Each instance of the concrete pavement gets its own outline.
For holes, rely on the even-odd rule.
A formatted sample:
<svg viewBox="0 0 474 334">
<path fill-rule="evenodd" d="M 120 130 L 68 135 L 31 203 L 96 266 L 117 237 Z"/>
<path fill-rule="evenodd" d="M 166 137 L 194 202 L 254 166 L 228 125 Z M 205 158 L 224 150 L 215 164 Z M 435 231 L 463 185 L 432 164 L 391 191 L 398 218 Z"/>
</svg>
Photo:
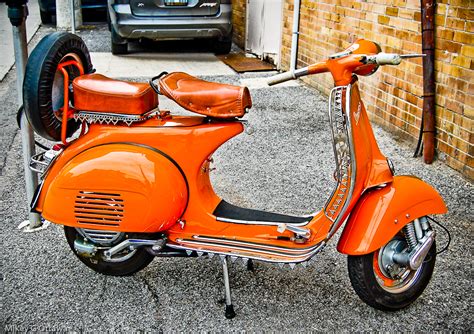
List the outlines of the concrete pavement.
<svg viewBox="0 0 474 334">
<path fill-rule="evenodd" d="M 207 53 L 189 53 L 184 57 L 178 53 L 163 53 L 159 54 L 153 53 L 143 53 L 120 56 L 114 56 L 109 53 L 103 52 L 91 52 L 91 60 L 98 72 L 110 77 L 129 77 L 132 75 L 135 77 L 146 77 L 153 73 L 158 74 L 166 70 L 167 72 L 182 71 L 196 76 L 209 75 L 232 75 L 235 73 L 227 66 L 218 60 L 213 54 Z"/>
<path fill-rule="evenodd" d="M 2 260 L 2 312 L 0 316 L 3 329 L 24 331 L 28 330 L 92 332 L 291 331 L 352 331 L 472 331 L 472 255 L 473 185 L 456 172 L 439 162 L 425 166 L 421 160 L 412 158 L 413 147 L 376 126 L 375 131 L 382 151 L 394 161 L 398 174 L 415 174 L 436 187 L 446 200 L 450 213 L 440 218 L 452 232 L 453 240 L 450 250 L 439 256 L 432 281 L 419 300 L 407 309 L 394 313 L 377 311 L 360 301 L 353 291 L 347 274 L 346 257 L 336 252 L 337 235 L 310 267 L 292 270 L 258 262 L 255 272 L 246 271 L 241 264 L 231 264 L 230 275 L 237 318 L 225 320 L 223 306 L 219 301 L 223 296 L 221 265 L 216 259 L 155 259 L 148 268 L 133 276 L 121 278 L 102 276 L 88 269 L 78 261 L 69 249 L 60 226 L 54 225 L 39 233 L 25 234 L 15 228 L 26 216 L 19 133 L 15 123 L 15 78 L 11 71 L 0 85 L 0 142 L 2 150 L 0 165 L 0 197 Z M 243 134 L 225 144 L 215 155 L 215 168 L 211 179 L 219 195 L 236 204 L 290 214 L 304 214 L 322 207 L 334 184 L 332 177 L 333 161 L 327 117 L 327 97 L 312 89 L 302 86 L 251 90 L 254 106 L 246 118 L 257 131 L 251 135 Z M 95 40 L 93 32 L 83 31 L 84 40 L 94 39 L 89 45 L 92 52 L 102 52 L 109 39 L 106 31 L 99 32 Z M 205 77 L 215 81 L 239 84 L 243 80 L 257 81 L 258 74 L 232 75 Z M 446 241 L 442 231 L 438 230 L 438 247 Z M 50 30 L 41 28 L 32 44 Z M 144 80 L 157 73 L 153 72 L 141 78 L 134 76 L 133 80 Z"/>
<path fill-rule="evenodd" d="M 8 8 L 3 1 L 0 5 L 0 77 L 1 82 L 5 76 L 14 64 L 15 61 L 14 56 L 14 51 L 12 47 L 13 36 L 12 35 L 12 27 L 8 18 L 7 9 Z M 41 22 L 38 4 L 38 0 L 30 0 L 28 3 L 29 14 L 26 21 L 27 33 L 27 40 L 30 41 L 39 27 Z"/>
</svg>

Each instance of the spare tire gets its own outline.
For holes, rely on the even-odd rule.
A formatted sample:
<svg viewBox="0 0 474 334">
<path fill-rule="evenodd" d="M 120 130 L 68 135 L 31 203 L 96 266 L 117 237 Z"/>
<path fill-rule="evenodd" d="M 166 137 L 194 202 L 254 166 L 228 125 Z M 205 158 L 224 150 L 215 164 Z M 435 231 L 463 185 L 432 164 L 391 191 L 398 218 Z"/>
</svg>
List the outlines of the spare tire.
<svg viewBox="0 0 474 334">
<path fill-rule="evenodd" d="M 57 32 L 44 37 L 33 50 L 27 62 L 23 86 L 23 101 L 25 112 L 29 122 L 36 133 L 48 140 L 57 141 L 61 140 L 61 123 L 62 117 L 59 109 L 63 106 L 64 96 L 63 74 L 58 69 L 58 65 L 62 62 L 75 59 L 82 64 L 85 74 L 93 72 L 93 70 L 88 49 L 82 39 L 76 35 L 65 32 Z M 69 86 L 71 87 L 72 80 L 81 74 L 76 66 L 66 66 L 69 76 Z M 80 123 L 72 119 L 67 123 L 67 137 L 71 136 L 78 128 Z M 69 94 L 71 101 L 73 96 Z"/>
</svg>

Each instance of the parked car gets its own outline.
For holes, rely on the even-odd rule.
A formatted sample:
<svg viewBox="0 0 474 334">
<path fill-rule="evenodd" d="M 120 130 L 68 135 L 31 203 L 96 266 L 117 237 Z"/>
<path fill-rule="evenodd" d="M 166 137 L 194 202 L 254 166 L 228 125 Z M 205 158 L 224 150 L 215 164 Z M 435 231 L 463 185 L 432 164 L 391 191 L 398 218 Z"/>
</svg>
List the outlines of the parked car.
<svg viewBox="0 0 474 334">
<path fill-rule="evenodd" d="M 201 38 L 214 40 L 213 47 L 216 54 L 225 54 L 230 52 L 232 41 L 231 0 L 108 0 L 108 11 L 109 27 L 111 31 L 112 54 L 124 54 L 128 52 L 128 42 L 132 40 L 144 39 L 159 40 L 181 40 Z"/>
<path fill-rule="evenodd" d="M 39 0 L 38 3 L 39 3 L 40 13 L 41 20 L 43 24 L 48 24 L 52 23 L 53 15 L 56 15 L 56 0 Z M 107 9 L 107 0 L 92 1 L 90 0 L 82 0 L 81 5 L 81 9 Z"/>
</svg>

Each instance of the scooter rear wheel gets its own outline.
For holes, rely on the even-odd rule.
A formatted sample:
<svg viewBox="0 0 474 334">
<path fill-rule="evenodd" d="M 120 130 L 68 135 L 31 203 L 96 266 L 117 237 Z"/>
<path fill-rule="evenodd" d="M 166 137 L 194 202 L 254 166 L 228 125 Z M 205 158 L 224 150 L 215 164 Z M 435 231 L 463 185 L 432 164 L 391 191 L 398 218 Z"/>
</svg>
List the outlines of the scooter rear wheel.
<svg viewBox="0 0 474 334">
<path fill-rule="evenodd" d="M 112 276 L 129 276 L 145 268 L 153 260 L 154 256 L 149 253 L 143 248 L 136 249 L 120 256 L 110 261 L 105 258 L 102 251 L 100 250 L 92 257 L 86 257 L 79 254 L 74 246 L 75 239 L 82 239 L 84 238 L 75 227 L 64 226 L 65 234 L 68 244 L 73 252 L 86 266 L 99 273 Z M 123 240 L 121 239 L 109 246 L 113 246 Z"/>
<path fill-rule="evenodd" d="M 400 243 L 407 242 L 402 238 L 396 236 L 386 245 L 380 249 L 372 253 L 360 256 L 348 256 L 348 268 L 350 280 L 355 291 L 362 300 L 369 305 L 377 309 L 387 311 L 395 311 L 407 307 L 417 299 L 422 293 L 430 281 L 433 272 L 436 259 L 436 245 L 434 241 L 422 265 L 416 270 L 411 270 L 407 268 L 397 267 L 389 274 L 381 263 L 380 252 L 386 247 L 392 243 L 396 242 Z"/>
</svg>

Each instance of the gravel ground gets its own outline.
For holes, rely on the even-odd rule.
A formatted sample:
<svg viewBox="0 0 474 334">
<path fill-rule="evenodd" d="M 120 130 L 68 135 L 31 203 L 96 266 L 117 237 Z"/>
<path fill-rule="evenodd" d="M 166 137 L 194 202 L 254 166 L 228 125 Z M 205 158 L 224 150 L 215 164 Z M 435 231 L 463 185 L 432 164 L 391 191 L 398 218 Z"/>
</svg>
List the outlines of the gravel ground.
<svg viewBox="0 0 474 334">
<path fill-rule="evenodd" d="M 399 174 L 415 174 L 436 187 L 445 199 L 451 212 L 441 218 L 452 233 L 453 240 L 449 251 L 439 256 L 432 281 L 421 297 L 409 308 L 392 314 L 378 311 L 364 304 L 353 291 L 347 273 L 346 258 L 335 250 L 336 240 L 329 244 L 310 267 L 292 270 L 258 262 L 254 272 L 247 271 L 238 261 L 230 266 L 230 275 L 237 318 L 225 320 L 221 301 L 223 294 L 221 266 L 217 259 L 156 259 L 143 271 L 131 277 L 121 278 L 103 276 L 88 269 L 77 260 L 68 247 L 61 227 L 54 225 L 43 231 L 31 234 L 22 233 L 15 228 L 26 216 L 20 139 L 15 120 L 15 83 L 12 71 L 0 84 L 1 193 L 0 210 L 3 220 L 0 229 L 3 248 L 2 263 L 2 304 L 1 323 L 8 329 L 65 330 L 102 332 L 107 331 L 135 332 L 176 331 L 261 331 L 265 330 L 308 331 L 397 331 L 472 330 L 472 256 L 473 184 L 439 161 L 429 166 L 411 157 L 415 146 L 399 140 L 379 127 L 374 129 L 382 151 L 394 161 Z M 256 131 L 251 135 L 243 134 L 225 144 L 216 154 L 213 181 L 218 193 L 235 204 L 291 214 L 308 213 L 321 207 L 333 186 L 332 175 L 333 161 L 326 110 L 326 96 L 306 86 L 252 90 L 254 106 L 247 118 Z M 108 45 L 108 32 L 102 28 L 98 34 L 88 31 L 85 39 L 92 51 L 100 51 L 99 46 Z M 216 81 L 238 83 L 240 76 L 214 77 Z M 439 247 L 446 241 L 443 232 L 439 231 Z M 42 28 L 33 42 L 49 30 Z M 256 77 L 253 73 L 242 77 Z"/>
</svg>

